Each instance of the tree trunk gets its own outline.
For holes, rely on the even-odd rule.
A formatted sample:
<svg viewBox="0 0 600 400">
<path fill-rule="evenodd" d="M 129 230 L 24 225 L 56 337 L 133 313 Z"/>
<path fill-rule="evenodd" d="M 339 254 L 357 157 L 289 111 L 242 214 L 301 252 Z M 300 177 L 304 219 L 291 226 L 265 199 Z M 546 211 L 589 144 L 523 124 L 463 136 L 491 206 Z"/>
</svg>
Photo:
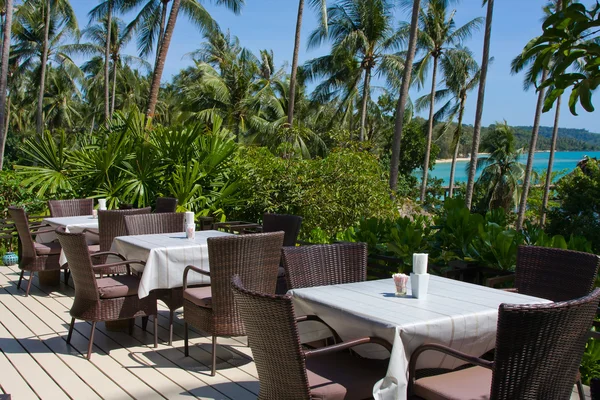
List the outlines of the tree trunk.
<svg viewBox="0 0 600 400">
<path fill-rule="evenodd" d="M 42 50 L 40 70 L 40 82 L 38 100 L 36 122 L 36 131 L 38 135 L 41 135 L 43 131 L 43 101 L 45 89 L 46 66 L 48 59 L 49 33 L 51 9 L 51 0 L 46 0 L 45 5 L 45 18 L 43 50 Z"/>
<path fill-rule="evenodd" d="M 427 142 L 425 156 L 423 166 L 423 172 L 421 185 L 420 200 L 423 205 L 425 203 L 427 186 L 428 175 L 430 155 L 432 140 L 433 132 L 434 116 L 435 98 L 437 73 L 438 63 L 437 57 L 433 57 L 433 66 L 432 81 L 430 105 L 429 119 L 428 123 L 427 138 Z"/>
<path fill-rule="evenodd" d="M 8 132 L 7 115 L 8 109 L 7 104 L 7 93 L 10 46 L 13 8 L 13 0 L 5 0 L 6 13 L 5 15 L 2 48 L 2 54 L 0 74 L 0 171 L 3 167 L 4 155 L 6 140 Z"/>
<path fill-rule="evenodd" d="M 527 197 L 528 197 L 535 153 L 536 149 L 541 115 L 542 114 L 545 92 L 545 88 L 542 88 L 539 92 L 537 102 L 533 128 L 529 148 L 527 164 L 523 184 L 516 225 L 516 230 L 521 230 L 523 225 L 527 204 Z M 543 82 L 547 79 L 548 71 L 544 70 L 542 74 L 541 82 Z"/>
<path fill-rule="evenodd" d="M 112 118 L 113 112 L 114 114 L 115 105 L 116 89 L 117 79 L 117 75 L 118 57 L 116 54 L 113 61 L 113 76 L 112 93 L 110 117 Z"/>
<path fill-rule="evenodd" d="M 109 0 L 108 5 L 107 15 L 106 22 L 107 25 L 106 30 L 107 37 L 106 38 L 105 55 L 104 76 L 104 89 L 105 93 L 104 106 L 105 121 L 109 120 L 111 115 L 109 106 L 110 102 L 110 59 L 112 36 L 111 38 L 112 22 L 112 13 L 113 1 Z"/>
<path fill-rule="evenodd" d="M 397 189 L 398 183 L 400 150 L 406 103 L 408 98 L 413 64 L 416 51 L 416 47 L 418 27 L 418 19 L 420 8 L 420 0 L 414 0 L 413 4 L 409 42 L 400 94 L 396 109 L 396 116 L 392 146 L 392 152 L 390 166 L 390 179 L 389 184 L 393 197 Z"/>
<path fill-rule="evenodd" d="M 304 0 L 299 0 L 296 29 L 291 73 L 290 80 L 288 106 L 288 113 L 287 124 L 291 127 L 293 123 L 295 100 L 296 86 L 298 63 L 300 45 L 301 37 L 301 28 L 303 16 Z"/>
<path fill-rule="evenodd" d="M 170 43 L 176 23 L 176 22 L 181 0 L 173 0 L 170 14 L 164 36 L 162 45 L 161 45 L 157 64 L 153 76 L 148 107 L 146 114 L 149 124 L 154 116 L 156 106 L 158 99 L 158 95 L 160 87 L 160 83 Z"/>
<path fill-rule="evenodd" d="M 93 113 L 92 122 L 90 128 L 90 136 L 94 135 L 93 134 L 94 129 L 95 125 L 95 119 L 96 113 Z"/>
<path fill-rule="evenodd" d="M 490 55 L 490 45 L 493 15 L 494 0 L 487 0 L 487 10 L 485 32 L 483 50 L 483 56 L 481 69 L 475 120 L 471 151 L 468 179 L 465 198 L 465 204 L 470 209 L 472 205 L 472 200 L 473 194 L 480 141 L 483 110 L 487 75 Z"/>
<path fill-rule="evenodd" d="M 546 219 L 547 205 L 548 205 L 550 188 L 552 181 L 552 175 L 554 159 L 556 148 L 556 144 L 558 135 L 560 115 L 561 99 L 561 95 L 557 99 L 556 106 L 554 124 L 551 142 L 551 145 L 547 170 L 547 173 L 544 190 L 544 194 L 541 209 L 541 215 L 540 224 L 543 228 Z"/>
<path fill-rule="evenodd" d="M 457 139 L 456 144 L 454 150 L 452 162 L 451 167 L 449 187 L 449 197 L 451 198 L 453 197 L 454 181 L 456 164 L 458 156 L 461 134 L 462 136 L 462 125 L 466 100 L 466 99 L 464 96 L 461 101 L 458 120 L 457 127 L 457 134 L 456 132 Z"/>
<path fill-rule="evenodd" d="M 371 67 L 367 67 L 365 70 L 365 75 L 363 89 L 363 95 L 361 104 L 360 127 L 360 135 L 359 139 L 361 142 L 365 140 L 366 121 L 368 101 L 369 101 L 370 93 Z"/>
<path fill-rule="evenodd" d="M 155 58 L 154 69 L 156 69 L 156 65 L 158 64 L 159 56 L 163 38 L 167 13 L 167 7 L 169 0 L 162 0 L 161 17 L 158 36 L 157 43 Z"/>
</svg>

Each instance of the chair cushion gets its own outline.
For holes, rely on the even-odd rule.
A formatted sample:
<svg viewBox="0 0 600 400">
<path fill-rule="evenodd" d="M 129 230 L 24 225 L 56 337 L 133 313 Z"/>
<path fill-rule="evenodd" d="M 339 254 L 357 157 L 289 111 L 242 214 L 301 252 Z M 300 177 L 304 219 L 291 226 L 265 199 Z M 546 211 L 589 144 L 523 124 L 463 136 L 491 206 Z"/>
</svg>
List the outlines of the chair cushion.
<svg viewBox="0 0 600 400">
<path fill-rule="evenodd" d="M 95 253 L 100 251 L 100 245 L 98 244 L 94 244 L 96 245 L 88 245 L 88 252 L 91 254 Z"/>
<path fill-rule="evenodd" d="M 139 278 L 132 275 L 117 275 L 117 276 L 101 278 L 97 279 L 98 290 L 101 298 L 113 298 L 137 295 L 139 284 Z"/>
<path fill-rule="evenodd" d="M 307 375 L 313 399 L 330 400 L 344 400 L 372 398 L 372 391 L 375 383 L 385 377 L 389 360 L 377 360 L 365 359 L 354 356 L 347 350 L 329 355 L 317 356 L 306 360 Z"/>
<path fill-rule="evenodd" d="M 184 299 L 190 301 L 198 306 L 208 308 L 212 308 L 212 294 L 210 286 L 206 286 L 202 287 L 198 287 L 192 288 L 188 287 L 183 293 Z"/>
<path fill-rule="evenodd" d="M 418 396 L 428 400 L 486 400 L 490 398 L 490 393 L 492 378 L 492 371 L 482 367 L 474 367 L 420 379 L 415 382 L 414 393 Z"/>
<path fill-rule="evenodd" d="M 60 243 L 58 242 L 40 243 L 34 242 L 34 246 L 37 254 L 40 255 L 51 255 L 60 254 L 60 253 L 62 249 Z"/>
</svg>

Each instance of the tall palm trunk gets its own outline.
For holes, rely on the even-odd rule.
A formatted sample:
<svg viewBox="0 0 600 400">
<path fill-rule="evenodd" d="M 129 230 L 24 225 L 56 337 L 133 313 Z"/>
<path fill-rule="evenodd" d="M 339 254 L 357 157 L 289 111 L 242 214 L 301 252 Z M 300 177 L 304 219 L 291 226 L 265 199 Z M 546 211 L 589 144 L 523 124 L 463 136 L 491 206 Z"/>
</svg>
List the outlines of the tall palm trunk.
<svg viewBox="0 0 600 400">
<path fill-rule="evenodd" d="M 365 69 L 365 75 L 363 89 L 363 93 L 361 105 L 360 126 L 360 135 L 359 139 L 361 142 L 365 140 L 366 123 L 367 109 L 369 99 L 370 91 L 371 67 L 368 65 Z"/>
<path fill-rule="evenodd" d="M 409 89 L 412 75 L 412 69 L 416 50 L 418 26 L 418 20 L 420 8 L 420 0 L 413 0 L 413 5 L 409 41 L 399 99 L 396 108 L 396 116 L 392 146 L 392 152 L 390 166 L 390 177 L 389 185 L 393 195 L 395 194 L 398 184 L 399 167 L 402 133 L 404 121 L 405 109 L 409 93 Z"/>
<path fill-rule="evenodd" d="M 40 80 L 36 121 L 36 131 L 38 135 L 41 135 L 43 131 L 43 102 L 45 89 L 46 67 L 48 58 L 50 21 L 51 11 L 51 0 L 46 0 L 45 5 L 44 40 L 41 58 L 40 73 Z"/>
<path fill-rule="evenodd" d="M 460 101 L 460 105 L 458 121 L 456 136 L 456 140 L 451 167 L 449 187 L 449 197 L 452 198 L 453 196 L 454 182 L 455 172 L 458 155 L 461 135 L 462 135 L 462 125 L 466 100 L 466 96 L 462 96 Z"/>
<path fill-rule="evenodd" d="M 116 91 L 117 75 L 118 57 L 116 54 L 113 61 L 113 74 L 112 91 L 111 108 L 110 115 L 111 119 L 114 112 L 115 106 Z"/>
<path fill-rule="evenodd" d="M 298 63 L 300 45 L 301 37 L 301 29 L 303 16 L 304 4 L 304 0 L 299 0 L 296 28 L 294 49 L 293 53 L 292 68 L 291 72 L 290 81 L 288 105 L 288 115 L 287 122 L 290 127 L 292 126 L 294 113 L 295 101 L 296 86 Z"/>
<path fill-rule="evenodd" d="M 432 81 L 430 105 L 429 117 L 427 135 L 427 142 L 424 161 L 423 166 L 423 171 L 421 187 L 420 198 L 421 203 L 425 203 L 427 185 L 429 165 L 430 156 L 433 132 L 434 117 L 435 99 L 437 72 L 438 66 L 438 62 L 437 57 L 433 57 L 433 66 Z"/>
<path fill-rule="evenodd" d="M 106 31 L 105 61 L 104 70 L 104 89 L 105 93 L 104 106 L 105 121 L 109 120 L 111 115 L 109 106 L 110 102 L 110 68 L 109 70 L 112 36 L 111 38 L 112 20 L 112 15 L 113 1 L 111 0 L 108 3 L 106 23 L 107 24 Z"/>
<path fill-rule="evenodd" d="M 9 107 L 7 107 L 7 96 L 8 74 L 11 32 L 13 8 L 13 0 L 6 0 L 5 3 L 6 11 L 4 23 L 2 47 L 2 53 L 0 73 L 0 170 L 2 170 L 4 158 L 4 153 L 7 135 L 8 133 L 7 115 Z"/>
<path fill-rule="evenodd" d="M 161 17 L 159 28 L 158 36 L 156 53 L 155 57 L 155 61 L 154 68 L 158 63 L 160 51 L 164 34 L 167 12 L 167 7 L 169 0 L 162 0 Z"/>
<path fill-rule="evenodd" d="M 561 95 L 557 99 L 556 106 L 554 123 L 548 164 L 544 189 L 544 193 L 543 198 L 541 209 L 541 216 L 540 223 L 542 227 L 545 224 L 547 209 L 549 198 L 550 187 L 552 182 L 552 173 L 558 135 L 560 115 L 561 99 Z"/>
<path fill-rule="evenodd" d="M 154 116 L 160 87 L 160 83 L 170 43 L 176 23 L 181 0 L 173 0 L 170 14 L 159 53 L 158 61 L 154 71 L 146 116 L 149 123 Z"/>
<path fill-rule="evenodd" d="M 472 200 L 474 188 L 476 171 L 481 134 L 482 117 L 484 104 L 485 90 L 488 69 L 490 56 L 490 45 L 492 25 L 493 15 L 494 0 L 487 0 L 487 8 L 485 32 L 483 50 L 483 56 L 481 68 L 477 103 L 471 151 L 468 179 L 465 198 L 465 204 L 470 209 L 472 204 Z"/>
<path fill-rule="evenodd" d="M 527 197 L 528 197 L 535 153 L 536 149 L 540 123 L 541 114 L 542 114 L 545 92 L 545 88 L 542 88 L 539 92 L 537 102 L 533 128 L 529 147 L 527 164 L 523 184 L 516 225 L 516 230 L 521 230 L 523 225 L 527 204 Z M 545 81 L 548 75 L 548 71 L 544 70 L 542 74 L 541 82 Z"/>
</svg>

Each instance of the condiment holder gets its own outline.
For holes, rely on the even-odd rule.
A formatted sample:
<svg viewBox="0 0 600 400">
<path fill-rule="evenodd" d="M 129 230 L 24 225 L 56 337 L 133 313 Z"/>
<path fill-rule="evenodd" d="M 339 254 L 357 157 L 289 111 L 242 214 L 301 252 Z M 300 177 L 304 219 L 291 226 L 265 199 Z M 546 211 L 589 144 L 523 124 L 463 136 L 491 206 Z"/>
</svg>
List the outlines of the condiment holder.
<svg viewBox="0 0 600 400">
<path fill-rule="evenodd" d="M 416 253 L 413 256 L 413 273 L 410 274 L 411 284 L 412 296 L 418 299 L 422 299 L 427 297 L 428 290 L 429 276 L 427 272 L 428 254 Z"/>
<path fill-rule="evenodd" d="M 195 216 L 194 212 L 189 211 L 185 213 L 185 226 L 186 238 L 191 240 L 195 240 Z"/>
<path fill-rule="evenodd" d="M 401 273 L 397 273 L 392 275 L 392 277 L 394 281 L 396 290 L 395 291 L 395 295 L 398 297 L 405 296 L 407 293 L 407 285 L 409 277 L 408 275 Z"/>
</svg>

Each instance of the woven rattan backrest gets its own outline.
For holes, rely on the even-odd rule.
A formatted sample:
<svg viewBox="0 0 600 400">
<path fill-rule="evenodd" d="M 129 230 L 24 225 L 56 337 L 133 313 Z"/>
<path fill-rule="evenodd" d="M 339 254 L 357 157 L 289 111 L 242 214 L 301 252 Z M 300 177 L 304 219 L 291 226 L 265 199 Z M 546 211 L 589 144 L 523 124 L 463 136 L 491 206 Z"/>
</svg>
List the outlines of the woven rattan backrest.
<svg viewBox="0 0 600 400">
<path fill-rule="evenodd" d="M 518 250 L 515 282 L 515 286 L 520 293 L 548 299 L 554 301 L 565 301 L 580 298 L 590 293 L 594 286 L 600 263 L 600 258 L 596 255 L 582 252 L 533 246 L 520 246 Z"/>
<path fill-rule="evenodd" d="M 310 399 L 310 393 L 303 352 L 302 351 L 292 302 L 290 296 L 280 296 L 263 294 L 245 289 L 240 278 L 236 276 L 232 283 L 232 289 L 238 309 L 244 322 L 253 357 L 258 373 L 260 385 L 258 399 Z"/>
<path fill-rule="evenodd" d="M 100 251 L 109 251 L 111 247 L 114 238 L 118 236 L 123 236 L 127 235 L 124 219 L 124 215 L 133 215 L 146 214 L 150 213 L 150 207 L 139 209 L 113 210 L 103 210 L 98 212 L 98 219 L 100 243 Z"/>
<path fill-rule="evenodd" d="M 367 266 L 367 246 L 363 243 L 341 243 L 337 244 L 291 247 L 283 247 L 283 261 L 289 289 L 331 285 L 365 281 Z"/>
<path fill-rule="evenodd" d="M 93 199 L 72 199 L 68 200 L 49 200 L 48 203 L 49 210 L 52 217 L 65 217 L 87 215 L 92 215 L 93 211 Z"/>
<path fill-rule="evenodd" d="M 132 235 L 158 234 L 167 233 L 184 232 L 184 223 L 185 213 L 161 213 L 159 214 L 126 215 L 124 218 L 127 234 Z"/>
<path fill-rule="evenodd" d="M 13 221 L 17 230 L 21 244 L 21 255 L 20 253 L 21 260 L 20 265 L 32 262 L 37 258 L 37 254 L 35 250 L 34 243 L 29 227 L 29 223 L 27 215 L 24 209 L 20 207 L 9 206 L 8 209 L 9 214 Z"/>
<path fill-rule="evenodd" d="M 177 208 L 178 201 L 176 198 L 164 197 L 160 197 L 156 199 L 156 204 L 154 212 L 157 213 L 175 213 Z"/>
<path fill-rule="evenodd" d="M 570 398 L 585 346 L 600 298 L 600 289 L 596 289 L 593 293 L 580 299 L 550 304 L 536 305 L 516 305 L 502 304 L 499 309 L 494 371 L 491 394 L 491 400 L 527 399 L 561 400 Z"/>
<path fill-rule="evenodd" d="M 75 289 L 75 297 L 79 300 L 90 300 L 95 301 L 99 300 L 98 290 L 96 280 L 86 242 L 85 234 L 81 233 L 65 233 L 64 228 L 58 228 L 56 231 L 57 236 L 68 261 L 69 270 L 71 271 Z"/>
<path fill-rule="evenodd" d="M 283 246 L 295 246 L 300 230 L 302 221 L 302 217 L 293 215 L 275 214 L 263 214 L 263 232 L 267 233 L 270 232 L 285 231 L 284 242 Z"/>
<path fill-rule="evenodd" d="M 264 293 L 275 293 L 276 283 L 283 239 L 283 232 L 266 233 L 207 238 L 211 278 L 212 304 L 212 309 L 216 318 L 225 318 L 230 325 L 243 326 L 235 305 L 231 289 L 231 278 L 238 274 L 248 289 Z"/>
</svg>

